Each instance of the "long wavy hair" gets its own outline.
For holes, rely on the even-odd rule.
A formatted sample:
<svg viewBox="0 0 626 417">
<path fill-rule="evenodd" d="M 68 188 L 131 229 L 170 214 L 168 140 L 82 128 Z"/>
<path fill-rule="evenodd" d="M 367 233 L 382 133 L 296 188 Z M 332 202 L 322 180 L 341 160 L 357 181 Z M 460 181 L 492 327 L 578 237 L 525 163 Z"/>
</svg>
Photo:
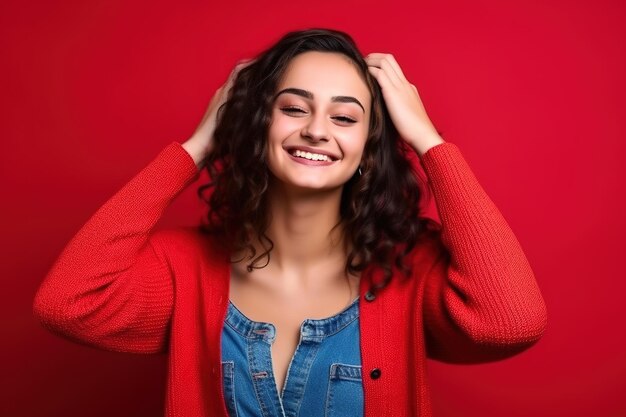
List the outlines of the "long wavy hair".
<svg viewBox="0 0 626 417">
<path fill-rule="evenodd" d="M 361 174 L 356 173 L 343 187 L 340 208 L 340 223 L 348 250 L 345 268 L 346 274 L 355 274 L 364 270 L 373 262 L 384 270 L 383 280 L 369 289 L 375 291 L 385 286 L 392 277 L 394 268 L 410 275 L 410 266 L 404 259 L 415 246 L 422 231 L 432 230 L 432 222 L 419 216 L 419 204 L 421 196 L 417 175 L 407 157 L 412 150 L 399 136 L 386 109 L 380 86 L 370 74 L 364 59 L 350 36 L 340 31 L 325 29 L 311 29 L 286 33 L 279 41 L 256 57 L 253 63 L 241 69 L 234 82 L 227 100 L 218 111 L 217 124 L 214 134 L 214 149 L 207 158 L 205 167 L 211 180 L 198 189 L 198 194 L 209 206 L 208 213 L 200 228 L 204 233 L 219 234 L 231 253 L 247 253 L 248 271 L 266 266 L 269 261 L 274 242 L 265 234 L 269 225 L 267 193 L 271 175 L 266 162 L 267 138 L 277 86 L 291 60 L 299 54 L 309 51 L 340 53 L 350 58 L 367 85 L 372 97 L 370 124 L 361 164 Z M 254 244 L 259 241 L 264 251 L 257 253 Z"/>
</svg>

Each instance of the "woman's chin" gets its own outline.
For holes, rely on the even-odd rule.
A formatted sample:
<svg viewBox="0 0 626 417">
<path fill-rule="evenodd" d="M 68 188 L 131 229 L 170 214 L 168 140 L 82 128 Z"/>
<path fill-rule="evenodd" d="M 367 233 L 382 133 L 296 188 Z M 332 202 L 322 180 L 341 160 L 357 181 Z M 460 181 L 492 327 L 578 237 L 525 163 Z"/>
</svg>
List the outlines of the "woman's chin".
<svg viewBox="0 0 626 417">
<path fill-rule="evenodd" d="M 287 179 L 280 179 L 276 178 L 272 185 L 284 192 L 300 194 L 325 194 L 335 192 L 340 192 L 344 184 L 336 181 L 331 182 L 329 181 L 325 181 L 321 178 L 301 178 Z"/>
</svg>

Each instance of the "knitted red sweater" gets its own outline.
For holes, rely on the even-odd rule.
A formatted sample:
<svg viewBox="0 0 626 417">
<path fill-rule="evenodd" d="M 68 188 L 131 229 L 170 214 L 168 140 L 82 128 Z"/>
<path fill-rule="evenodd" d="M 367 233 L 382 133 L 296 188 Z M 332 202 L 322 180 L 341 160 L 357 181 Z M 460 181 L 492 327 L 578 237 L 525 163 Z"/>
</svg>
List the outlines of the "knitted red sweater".
<svg viewBox="0 0 626 417">
<path fill-rule="evenodd" d="M 220 338 L 228 300 L 229 270 L 228 257 L 219 244 L 193 228 L 152 229 L 174 198 L 198 178 L 199 170 L 179 142 L 173 142 L 107 202 L 88 221 L 69 242 L 39 288 L 34 301 L 34 313 L 48 329 L 78 342 L 110 350 L 142 353 L 169 352 L 166 417 L 227 416 L 221 384 Z M 419 159 L 429 179 L 441 219 L 441 229 L 427 235 L 412 252 L 413 276 L 409 279 L 394 277 L 389 285 L 374 297 L 364 297 L 372 280 L 381 275 L 374 267 L 363 273 L 360 289 L 359 318 L 366 417 L 432 415 L 425 362 L 426 357 L 451 363 L 476 363 L 509 357 L 530 347 L 543 335 L 547 319 L 545 305 L 530 266 L 510 227 L 477 181 L 456 145 L 447 141 L 431 148 Z"/>
</svg>

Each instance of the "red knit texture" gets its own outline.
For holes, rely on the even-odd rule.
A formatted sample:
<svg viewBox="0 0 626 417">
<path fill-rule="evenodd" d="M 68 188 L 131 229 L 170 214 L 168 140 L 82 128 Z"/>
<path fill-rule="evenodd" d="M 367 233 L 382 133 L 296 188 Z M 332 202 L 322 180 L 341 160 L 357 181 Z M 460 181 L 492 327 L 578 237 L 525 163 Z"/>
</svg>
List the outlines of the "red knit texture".
<svg viewBox="0 0 626 417">
<path fill-rule="evenodd" d="M 220 339 L 227 306 L 230 269 L 227 255 L 218 243 L 189 227 L 155 230 L 155 224 L 180 192 L 198 179 L 199 170 L 179 142 L 172 142 L 89 219 L 64 249 L 41 284 L 34 301 L 34 313 L 47 329 L 77 342 L 109 350 L 140 353 L 169 352 L 166 409 L 166 417 L 227 416 L 222 389 Z M 425 358 L 451 363 L 477 363 L 508 358 L 532 346 L 544 334 L 547 318 L 546 307 L 531 268 L 516 237 L 497 208 L 479 184 L 456 144 L 445 142 L 429 149 L 420 159 L 430 183 L 441 220 L 441 228 L 425 235 L 412 253 L 413 275 L 408 279 L 396 278 L 370 302 L 363 298 L 371 281 L 382 273 L 372 266 L 363 274 L 360 287 L 359 318 L 366 417 L 432 416 Z M 372 379 L 370 371 L 378 367 L 381 377 Z"/>
</svg>

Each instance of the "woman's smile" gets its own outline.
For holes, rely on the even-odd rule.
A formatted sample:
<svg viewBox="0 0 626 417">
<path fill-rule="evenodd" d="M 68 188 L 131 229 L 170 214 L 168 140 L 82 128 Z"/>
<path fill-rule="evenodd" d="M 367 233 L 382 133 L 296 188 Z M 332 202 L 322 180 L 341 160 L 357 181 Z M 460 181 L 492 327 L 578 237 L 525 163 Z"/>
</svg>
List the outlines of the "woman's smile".
<svg viewBox="0 0 626 417">
<path fill-rule="evenodd" d="M 294 161 L 301 164 L 312 166 L 326 166 L 331 165 L 340 159 L 340 156 L 321 149 L 317 149 L 306 146 L 289 146 L 284 148 L 285 150 Z"/>
</svg>

